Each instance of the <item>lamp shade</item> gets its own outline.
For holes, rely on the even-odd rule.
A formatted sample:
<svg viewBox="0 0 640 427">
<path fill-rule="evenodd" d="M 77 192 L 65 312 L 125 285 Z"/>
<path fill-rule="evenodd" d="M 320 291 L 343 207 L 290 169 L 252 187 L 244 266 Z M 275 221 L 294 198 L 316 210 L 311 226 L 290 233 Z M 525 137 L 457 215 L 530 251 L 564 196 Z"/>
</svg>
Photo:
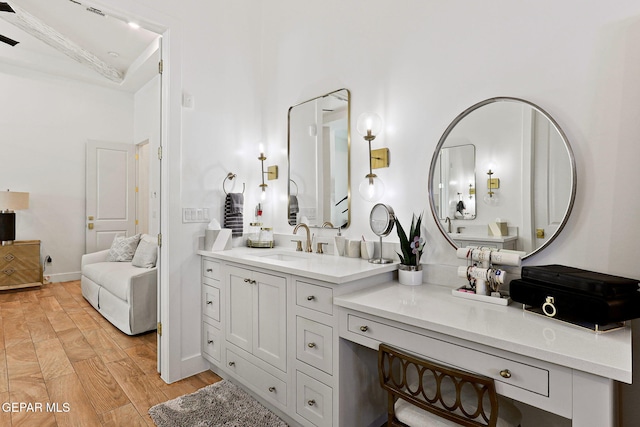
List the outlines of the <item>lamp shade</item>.
<svg viewBox="0 0 640 427">
<path fill-rule="evenodd" d="M 369 135 L 376 136 L 382 131 L 383 124 L 382 119 L 378 114 L 370 112 L 365 112 L 360 115 L 357 120 L 356 128 L 359 134 L 364 137 Z"/>
<path fill-rule="evenodd" d="M 0 191 L 0 211 L 9 211 L 27 209 L 29 208 L 29 192 L 17 192 L 6 190 L 8 191 Z"/>
</svg>

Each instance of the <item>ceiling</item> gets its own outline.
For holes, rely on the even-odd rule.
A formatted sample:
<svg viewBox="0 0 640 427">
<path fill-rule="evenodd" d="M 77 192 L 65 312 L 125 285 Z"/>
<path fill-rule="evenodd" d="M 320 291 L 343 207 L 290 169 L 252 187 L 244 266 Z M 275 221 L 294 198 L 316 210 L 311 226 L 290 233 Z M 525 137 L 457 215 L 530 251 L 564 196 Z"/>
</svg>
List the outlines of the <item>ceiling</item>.
<svg viewBox="0 0 640 427">
<path fill-rule="evenodd" d="M 0 71 L 16 73 L 23 69 L 35 70 L 39 72 L 134 93 L 158 73 L 160 35 L 142 28 L 135 29 L 124 20 L 95 9 L 79 0 L 0 0 L 0 10 L 10 7 L 15 13 L 0 11 L 0 34 L 18 42 L 15 46 L 0 42 Z"/>
</svg>

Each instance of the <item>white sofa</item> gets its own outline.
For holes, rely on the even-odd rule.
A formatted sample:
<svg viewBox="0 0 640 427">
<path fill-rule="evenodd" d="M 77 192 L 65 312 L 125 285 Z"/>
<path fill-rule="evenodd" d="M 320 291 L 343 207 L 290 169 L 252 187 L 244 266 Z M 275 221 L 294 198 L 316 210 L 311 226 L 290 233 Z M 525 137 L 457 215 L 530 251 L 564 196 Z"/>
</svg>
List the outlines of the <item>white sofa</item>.
<svg viewBox="0 0 640 427">
<path fill-rule="evenodd" d="M 107 261 L 109 250 L 105 250 L 83 255 L 81 265 L 81 287 L 84 298 L 107 320 L 123 332 L 129 335 L 133 335 L 156 329 L 157 325 L 157 267 L 145 268 L 133 266 L 131 262 L 111 262 Z M 142 240 L 153 240 L 153 236 L 143 235 Z"/>
</svg>

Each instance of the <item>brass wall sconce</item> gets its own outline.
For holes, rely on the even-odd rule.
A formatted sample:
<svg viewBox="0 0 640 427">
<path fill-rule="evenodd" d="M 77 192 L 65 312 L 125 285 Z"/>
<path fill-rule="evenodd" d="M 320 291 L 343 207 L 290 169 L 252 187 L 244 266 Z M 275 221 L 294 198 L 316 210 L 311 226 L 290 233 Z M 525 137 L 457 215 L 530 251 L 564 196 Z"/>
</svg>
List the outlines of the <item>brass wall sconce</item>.
<svg viewBox="0 0 640 427">
<path fill-rule="evenodd" d="M 264 178 L 266 173 L 268 180 L 274 180 L 278 178 L 278 165 L 268 166 L 267 171 L 265 171 L 264 165 L 264 161 L 267 159 L 264 153 L 264 149 L 261 143 L 260 148 L 260 155 L 257 159 L 261 161 L 261 184 L 258 185 L 261 189 L 261 193 L 260 197 L 263 202 L 266 198 L 266 191 L 268 187 L 268 183 L 267 185 Z"/>
<path fill-rule="evenodd" d="M 367 201 L 374 202 L 378 201 L 384 194 L 384 183 L 377 175 L 373 173 L 373 169 L 381 168 L 389 166 L 389 150 L 386 148 L 374 150 L 371 149 L 371 143 L 382 130 L 382 120 L 379 115 L 372 113 L 362 113 L 357 120 L 357 130 L 368 143 L 369 157 L 369 172 L 361 182 L 359 186 L 359 192 L 362 198 Z"/>
<path fill-rule="evenodd" d="M 500 178 L 493 178 L 494 173 L 490 168 L 487 173 L 488 177 L 487 182 L 487 186 L 488 190 L 487 195 L 484 196 L 484 201 L 485 203 L 494 205 L 498 203 L 498 196 L 494 190 L 499 189 L 500 187 Z"/>
</svg>

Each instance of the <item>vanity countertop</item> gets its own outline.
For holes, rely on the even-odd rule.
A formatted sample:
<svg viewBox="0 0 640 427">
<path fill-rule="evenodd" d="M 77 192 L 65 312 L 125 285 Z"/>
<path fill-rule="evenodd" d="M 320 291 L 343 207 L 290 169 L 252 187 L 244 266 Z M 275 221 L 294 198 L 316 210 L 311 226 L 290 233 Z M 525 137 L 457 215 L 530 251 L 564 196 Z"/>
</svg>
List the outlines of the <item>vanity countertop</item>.
<svg viewBox="0 0 640 427">
<path fill-rule="evenodd" d="M 198 250 L 196 254 L 226 261 L 242 263 L 244 265 L 263 268 L 313 279 L 339 284 L 361 279 L 396 270 L 398 262 L 387 264 L 374 264 L 360 258 L 341 257 L 330 254 L 323 254 L 299 252 L 294 250 L 277 248 L 269 249 L 241 247 L 237 247 L 232 249 L 223 251 L 213 251 Z"/>
<path fill-rule="evenodd" d="M 406 286 L 391 282 L 334 298 L 334 304 L 350 309 L 486 345 L 631 384 L 632 362 L 631 327 L 599 334 L 524 311 L 519 304 L 502 306 L 456 298 L 451 293 L 451 287 L 428 284 L 417 286 Z"/>
</svg>

